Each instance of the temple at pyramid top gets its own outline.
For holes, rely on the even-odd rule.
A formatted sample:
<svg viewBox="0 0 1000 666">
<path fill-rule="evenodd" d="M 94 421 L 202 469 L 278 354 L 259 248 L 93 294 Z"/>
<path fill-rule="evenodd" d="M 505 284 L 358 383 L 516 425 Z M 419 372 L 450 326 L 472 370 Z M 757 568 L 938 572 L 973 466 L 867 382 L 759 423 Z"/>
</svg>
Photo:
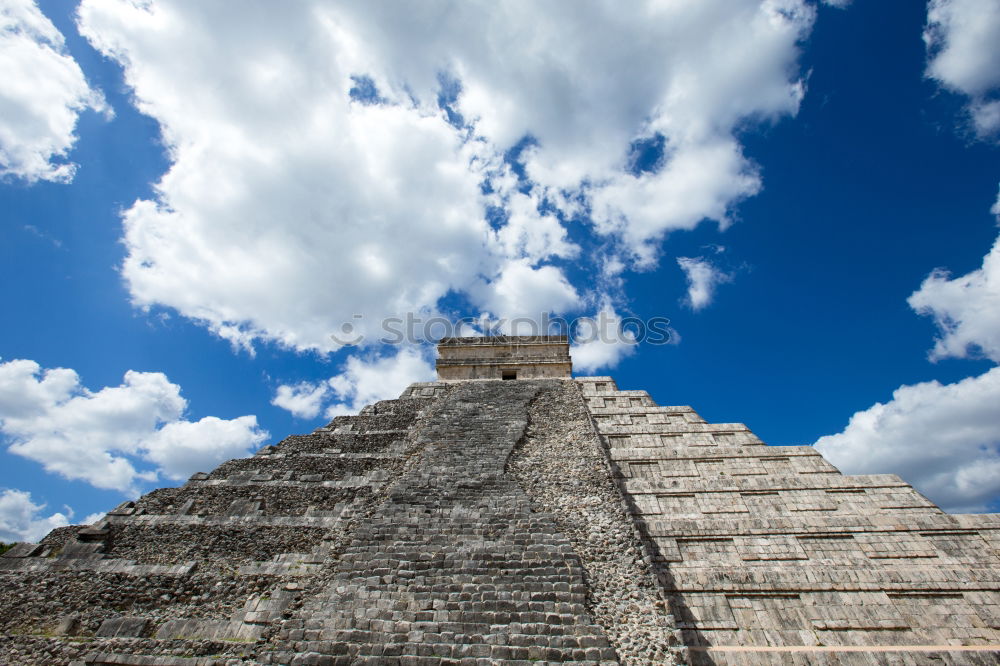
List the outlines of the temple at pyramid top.
<svg viewBox="0 0 1000 666">
<path fill-rule="evenodd" d="M 569 350 L 568 337 L 564 335 L 528 336 L 501 336 L 443 338 L 438 344 L 438 358 L 436 364 L 438 379 L 442 381 L 484 379 L 509 380 L 547 378 L 572 378 L 572 366 Z"/>
</svg>

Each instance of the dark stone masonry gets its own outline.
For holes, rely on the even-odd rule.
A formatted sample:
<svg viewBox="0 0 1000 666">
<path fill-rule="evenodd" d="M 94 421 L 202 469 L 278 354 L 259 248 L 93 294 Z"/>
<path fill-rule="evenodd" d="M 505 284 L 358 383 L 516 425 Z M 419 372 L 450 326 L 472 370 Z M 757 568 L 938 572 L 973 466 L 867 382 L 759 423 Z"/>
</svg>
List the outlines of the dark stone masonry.
<svg viewBox="0 0 1000 666">
<path fill-rule="evenodd" d="M 381 402 L 206 473 L 119 506 L 95 525 L 56 529 L 38 544 L 19 544 L 0 557 L 0 664 L 196 666 L 247 664 L 602 664 L 1000 664 L 1000 516 L 949 516 L 893 475 L 843 476 L 810 447 L 766 447 L 742 424 L 707 424 L 688 407 L 658 407 L 644 391 L 620 391 L 609 377 L 570 378 L 564 337 L 509 338 L 492 339 L 446 340 L 449 374 L 498 377 L 414 384 L 398 399 Z"/>
</svg>

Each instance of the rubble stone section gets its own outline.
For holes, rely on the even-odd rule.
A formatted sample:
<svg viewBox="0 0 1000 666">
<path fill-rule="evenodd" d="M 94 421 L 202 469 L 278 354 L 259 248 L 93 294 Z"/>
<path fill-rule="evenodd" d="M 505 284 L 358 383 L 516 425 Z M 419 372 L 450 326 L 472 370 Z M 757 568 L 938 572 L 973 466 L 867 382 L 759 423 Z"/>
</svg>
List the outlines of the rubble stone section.
<svg viewBox="0 0 1000 666">
<path fill-rule="evenodd" d="M 437 373 L 439 378 L 444 381 L 482 379 L 508 379 L 571 378 L 572 369 L 567 336 L 495 336 L 442 339 L 438 345 Z"/>
<path fill-rule="evenodd" d="M 556 390 L 561 382 L 547 381 L 467 382 L 456 385 L 423 425 L 419 437 L 424 449 L 422 462 L 403 475 L 372 519 L 360 527 L 336 564 L 331 582 L 281 627 L 275 652 L 260 656 L 261 662 L 286 664 L 303 655 L 333 655 L 332 663 L 462 664 L 555 662 L 618 663 L 603 629 L 587 614 L 584 569 L 569 540 L 559 532 L 552 515 L 534 508 L 527 495 L 505 468 L 508 458 L 525 431 L 529 404 L 541 393 Z"/>
<path fill-rule="evenodd" d="M 1000 515 L 948 515 L 894 475 L 844 476 L 811 447 L 766 447 L 743 423 L 708 424 L 689 407 L 658 407 L 644 391 L 620 391 L 610 377 L 576 378 L 611 459 L 615 476 L 655 565 L 693 663 L 718 664 L 808 663 L 813 664 L 995 664 L 1000 662 Z"/>
<path fill-rule="evenodd" d="M 529 406 L 527 432 L 510 459 L 508 470 L 530 497 L 533 504 L 552 515 L 558 530 L 569 539 L 583 566 L 588 590 L 586 605 L 589 612 L 604 629 L 623 664 L 663 664 L 680 663 L 679 636 L 649 558 L 645 556 L 640 539 L 621 495 L 613 483 L 608 459 L 590 420 L 579 386 L 574 382 L 559 382 L 555 387 L 540 394 Z"/>
</svg>

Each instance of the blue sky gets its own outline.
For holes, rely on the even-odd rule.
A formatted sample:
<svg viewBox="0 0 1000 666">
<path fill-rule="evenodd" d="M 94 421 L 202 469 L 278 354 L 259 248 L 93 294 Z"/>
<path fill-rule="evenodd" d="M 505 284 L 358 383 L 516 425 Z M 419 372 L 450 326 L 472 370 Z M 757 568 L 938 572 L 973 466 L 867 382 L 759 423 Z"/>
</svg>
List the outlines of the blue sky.
<svg viewBox="0 0 1000 666">
<path fill-rule="evenodd" d="M 426 3 L 412 16 L 391 5 L 308 1 L 278 15 L 266 2 L 245 3 L 235 16 L 227 3 L 2 0 L 0 144 L 4 325 L 0 330 L 0 540 L 37 539 L 53 526 L 86 520 L 133 496 L 315 426 L 433 375 L 431 345 L 378 345 L 378 321 L 387 316 L 508 319 L 551 311 L 568 317 L 669 317 L 673 345 L 581 344 L 573 348 L 577 374 L 612 374 L 622 388 L 646 388 L 660 404 L 690 404 L 711 422 L 743 421 L 770 445 L 815 444 L 846 473 L 897 473 L 950 511 L 999 510 L 1000 502 L 1000 251 L 995 248 L 1000 207 L 1000 1 L 984 0 L 914 2 L 680 1 L 657 6 L 554 3 L 511 10 L 483 3 Z M 347 320 L 367 336 L 363 345 L 339 348 L 329 337 Z"/>
</svg>

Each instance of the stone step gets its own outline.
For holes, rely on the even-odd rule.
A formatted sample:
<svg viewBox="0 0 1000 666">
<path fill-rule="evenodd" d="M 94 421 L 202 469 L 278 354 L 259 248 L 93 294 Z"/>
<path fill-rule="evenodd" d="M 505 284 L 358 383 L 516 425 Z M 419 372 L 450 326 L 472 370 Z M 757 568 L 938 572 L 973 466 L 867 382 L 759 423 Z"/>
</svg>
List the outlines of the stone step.
<svg viewBox="0 0 1000 666">
<path fill-rule="evenodd" d="M 487 382 L 458 385 L 428 413 L 418 438 L 426 443 L 421 464 L 399 480 L 373 520 L 362 525 L 335 564 L 334 578 L 326 590 L 307 601 L 298 615 L 284 624 L 289 641 L 314 641 L 308 649 L 322 655 L 384 658 L 386 645 L 398 645 L 401 651 L 390 656 L 432 656 L 411 650 L 426 650 L 428 644 L 438 645 L 447 658 L 492 658 L 494 649 L 506 659 L 559 659 L 588 658 L 586 649 L 595 649 L 591 660 L 615 659 L 603 631 L 585 612 L 586 591 L 584 571 L 568 540 L 559 533 L 550 514 L 535 513 L 526 494 L 505 471 L 507 459 L 527 427 L 526 406 L 547 384 L 525 382 L 510 387 Z M 512 656 L 508 651 L 522 646 L 476 642 L 473 638 L 505 625 L 526 635 L 523 656 Z M 414 626 L 437 629 L 430 637 L 411 640 Z M 540 644 L 553 653 L 536 652 Z"/>
</svg>

